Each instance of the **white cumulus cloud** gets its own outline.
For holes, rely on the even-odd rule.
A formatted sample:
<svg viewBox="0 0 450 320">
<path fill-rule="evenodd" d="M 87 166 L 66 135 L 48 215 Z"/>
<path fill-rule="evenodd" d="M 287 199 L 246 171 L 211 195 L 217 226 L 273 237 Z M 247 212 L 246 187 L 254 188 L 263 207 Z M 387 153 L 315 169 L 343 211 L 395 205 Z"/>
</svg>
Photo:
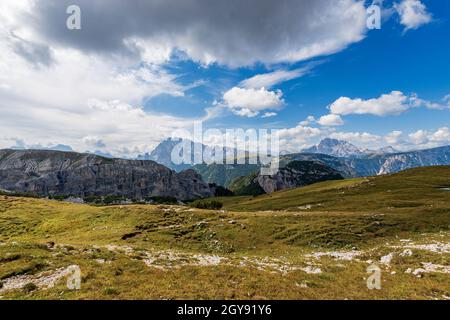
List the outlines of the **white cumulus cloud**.
<svg viewBox="0 0 450 320">
<path fill-rule="evenodd" d="M 450 144 L 450 131 L 448 127 L 442 127 L 435 131 L 419 130 L 408 135 L 409 139 L 413 144 L 425 147 L 433 147 L 448 144 Z"/>
<path fill-rule="evenodd" d="M 392 91 L 391 93 L 383 94 L 379 97 L 366 100 L 359 98 L 354 99 L 347 97 L 341 97 L 331 104 L 329 108 L 332 113 L 337 115 L 364 114 L 369 114 L 379 116 L 398 115 L 412 108 L 421 107 L 425 107 L 429 109 L 434 109 L 439 110 L 450 109 L 450 104 L 443 104 L 421 99 L 416 94 L 406 95 L 400 91 Z"/>
<path fill-rule="evenodd" d="M 234 113 L 240 116 L 253 117 L 257 115 L 264 110 L 274 110 L 279 109 L 283 106 L 284 102 L 282 98 L 283 94 L 280 90 L 274 91 L 269 91 L 264 88 L 258 89 L 249 89 L 234 87 L 223 95 L 223 99 L 226 106 Z"/>
<path fill-rule="evenodd" d="M 320 119 L 316 122 L 319 124 L 323 126 L 340 126 L 344 124 L 344 122 L 340 116 L 336 114 L 330 114 L 320 117 Z"/>
<path fill-rule="evenodd" d="M 427 10 L 426 6 L 419 0 L 403 0 L 402 2 L 393 5 L 400 17 L 400 23 L 405 26 L 405 31 L 412 29 L 416 29 L 423 25 L 427 24 L 432 21 L 432 16 Z"/>
<path fill-rule="evenodd" d="M 330 111 L 334 114 L 342 115 L 357 114 L 371 114 L 379 116 L 393 115 L 397 115 L 407 110 L 411 107 L 408 97 L 399 91 L 392 91 L 391 93 L 382 95 L 378 98 L 376 98 L 365 100 L 359 98 L 353 99 L 346 97 L 342 97 L 338 99 L 330 105 Z"/>
</svg>

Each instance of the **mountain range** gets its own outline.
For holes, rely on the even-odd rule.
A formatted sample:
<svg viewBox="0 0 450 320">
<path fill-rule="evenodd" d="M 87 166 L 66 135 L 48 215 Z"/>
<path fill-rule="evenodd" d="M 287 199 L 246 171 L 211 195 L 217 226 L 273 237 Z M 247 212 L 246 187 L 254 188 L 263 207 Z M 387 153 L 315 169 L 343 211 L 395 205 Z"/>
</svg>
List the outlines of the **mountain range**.
<svg viewBox="0 0 450 320">
<path fill-rule="evenodd" d="M 175 146 L 182 141 L 179 139 L 174 139 L 170 138 L 161 142 L 157 146 L 150 154 L 148 153 L 138 156 L 137 160 L 149 160 L 154 161 L 167 167 L 178 172 L 189 168 L 193 165 L 187 164 L 176 164 L 172 161 L 171 156 L 172 151 Z M 193 151 L 195 145 L 193 141 L 189 141 Z M 203 145 L 201 145 L 201 150 L 203 150 Z M 191 160 L 193 164 L 193 159 L 191 156 Z"/>
<path fill-rule="evenodd" d="M 155 149 L 150 154 L 138 155 L 137 160 L 152 160 L 169 168 L 178 172 L 188 169 L 195 165 L 201 165 L 203 161 L 201 160 L 206 153 L 208 146 L 186 139 L 168 138 L 157 145 Z M 183 147 L 190 148 L 191 153 L 186 162 L 190 163 L 183 163 L 179 164 L 174 162 L 172 158 L 172 152 L 178 144 L 183 143 Z M 235 149 L 224 147 L 222 150 L 224 160 L 228 157 L 234 158 L 236 153 Z"/>
<path fill-rule="evenodd" d="M 380 154 L 390 154 L 396 153 L 400 152 L 396 150 L 391 146 L 384 147 L 377 150 L 361 149 L 346 141 L 339 140 L 335 139 L 327 138 L 321 141 L 316 145 L 301 151 L 303 153 L 313 153 L 324 154 L 337 157 L 364 157 L 369 155 Z"/>
<path fill-rule="evenodd" d="M 345 141 L 327 138 L 323 140 L 317 145 L 303 150 L 299 153 L 286 153 L 280 156 L 280 164 L 282 168 L 292 161 L 313 161 L 324 164 L 339 172 L 345 177 L 359 177 L 395 173 L 407 169 L 418 167 L 442 165 L 450 165 L 450 146 L 446 146 L 437 148 L 405 152 L 400 152 L 389 146 L 376 150 L 361 149 Z M 240 165 L 234 164 L 197 164 L 192 167 L 188 165 L 183 165 L 183 170 L 190 167 L 199 173 L 207 183 L 213 183 L 227 187 L 238 177 L 251 175 L 260 169 L 259 165 L 244 164 Z M 152 159 L 174 169 L 173 165 L 167 164 L 170 159 L 170 152 L 173 141 L 169 139 L 162 142 L 152 153 Z"/>
<path fill-rule="evenodd" d="M 416 167 L 450 165 L 450 146 L 407 152 L 397 152 L 389 147 L 375 151 L 362 150 L 344 141 L 326 139 L 317 145 L 300 153 L 287 154 L 280 156 L 280 172 L 271 176 L 259 176 L 260 165 L 250 164 L 186 164 L 176 165 L 171 160 L 172 148 L 181 141 L 173 139 L 169 139 L 162 142 L 152 153 L 142 156 L 137 160 L 113 159 L 92 154 L 46 150 L 0 150 L 0 190 L 30 193 L 42 196 L 68 196 L 82 197 L 97 196 L 118 196 L 131 199 L 141 199 L 151 197 L 173 197 L 179 200 L 189 200 L 214 196 L 220 186 L 237 190 L 248 185 L 259 193 L 270 192 L 304 185 L 326 179 L 346 178 L 389 174 Z M 205 150 L 206 146 L 198 144 L 197 150 Z M 292 168 L 293 163 L 302 164 Z"/>
<path fill-rule="evenodd" d="M 446 165 L 450 165 L 450 146 L 414 151 L 389 154 L 378 154 L 372 153 L 362 157 L 336 157 L 324 154 L 308 153 L 301 153 L 285 155 L 280 157 L 280 163 L 285 164 L 295 160 L 310 161 L 315 161 L 323 163 L 340 172 L 347 178 L 356 177 L 372 176 L 395 173 L 408 169 L 419 167 Z"/>
<path fill-rule="evenodd" d="M 109 196 L 118 196 L 130 199 L 143 199 L 149 197 L 173 197 L 179 200 L 187 200 L 214 196 L 214 192 L 195 170 L 188 170 L 178 173 L 164 166 L 153 161 L 147 161 L 116 159 L 110 159 L 91 154 L 43 150 L 0 150 L 0 189 L 43 196 L 72 196 L 76 197 Z"/>
</svg>

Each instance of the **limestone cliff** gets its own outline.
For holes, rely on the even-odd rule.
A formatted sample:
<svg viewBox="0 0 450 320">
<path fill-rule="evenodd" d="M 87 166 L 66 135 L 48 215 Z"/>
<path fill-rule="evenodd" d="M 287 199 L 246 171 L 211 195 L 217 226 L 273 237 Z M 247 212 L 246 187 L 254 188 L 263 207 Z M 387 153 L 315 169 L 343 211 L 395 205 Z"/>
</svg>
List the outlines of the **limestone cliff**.
<svg viewBox="0 0 450 320">
<path fill-rule="evenodd" d="M 164 166 L 152 161 L 110 159 L 90 154 L 84 154 L 69 152 L 30 150 L 0 150 L 0 188 L 11 191 L 31 193 L 43 196 L 68 195 L 84 197 L 89 196 L 122 196 L 132 198 L 138 198 L 157 196 L 170 196 L 182 200 L 194 199 L 212 196 L 213 194 L 207 183 L 203 182 L 201 176 L 192 170 L 177 173 Z"/>
</svg>

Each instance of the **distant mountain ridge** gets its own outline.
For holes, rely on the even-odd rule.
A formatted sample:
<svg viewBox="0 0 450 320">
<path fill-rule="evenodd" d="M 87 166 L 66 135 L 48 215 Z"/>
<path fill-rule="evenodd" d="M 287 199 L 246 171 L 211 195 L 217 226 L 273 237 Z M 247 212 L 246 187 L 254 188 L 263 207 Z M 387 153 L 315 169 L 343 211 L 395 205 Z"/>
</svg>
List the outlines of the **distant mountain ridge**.
<svg viewBox="0 0 450 320">
<path fill-rule="evenodd" d="M 436 148 L 409 152 L 389 154 L 372 154 L 362 157 L 351 157 L 347 158 L 335 157 L 329 155 L 313 153 L 299 153 L 280 156 L 280 166 L 282 167 L 293 161 L 312 161 L 324 164 L 338 171 L 346 178 L 371 176 L 394 173 L 408 169 L 419 167 L 446 165 L 450 165 L 450 146 Z M 224 183 L 223 186 L 228 187 L 239 175 L 244 176 L 259 170 L 259 166 L 244 164 L 246 165 L 202 165 L 192 167 L 203 177 L 205 181 L 212 183 Z"/>
<path fill-rule="evenodd" d="M 318 144 L 309 148 L 302 150 L 301 153 L 312 153 L 323 154 L 338 157 L 364 157 L 373 154 L 388 154 L 396 153 L 400 152 L 396 150 L 391 146 L 384 147 L 377 150 L 361 149 L 350 143 L 346 141 L 328 138 L 324 139 Z"/>
<path fill-rule="evenodd" d="M 364 156 L 366 153 L 359 149 L 359 148 L 348 142 L 334 139 L 328 138 L 324 139 L 318 144 L 307 149 L 302 150 L 301 153 L 315 153 L 324 154 L 337 157 Z"/>
<path fill-rule="evenodd" d="M 394 173 L 408 169 L 420 167 L 446 165 L 450 165 L 450 146 L 443 146 L 445 147 L 399 153 L 389 154 L 370 154 L 364 157 L 359 157 L 341 158 L 318 154 L 303 154 L 303 153 L 287 155 L 287 159 L 296 160 L 315 160 L 324 163 L 341 172 L 348 177 L 370 176 Z"/>
<path fill-rule="evenodd" d="M 192 167 L 192 164 L 177 164 L 172 161 L 171 154 L 174 147 L 179 144 L 183 140 L 177 139 L 168 138 L 157 145 L 157 146 L 150 154 L 148 153 L 138 156 L 137 160 L 151 160 L 163 165 L 169 168 L 178 172 Z M 188 142 L 191 143 L 192 150 L 194 150 L 194 142 L 190 141 Z M 203 146 L 200 146 L 201 150 L 203 150 Z"/>
<path fill-rule="evenodd" d="M 186 139 L 168 138 L 159 143 L 151 153 L 147 153 L 143 155 L 138 156 L 136 160 L 152 160 L 169 168 L 178 172 L 185 170 L 194 166 L 202 164 L 203 156 L 207 156 L 206 153 L 208 146 L 203 144 Z M 191 153 L 188 163 L 184 163 L 178 164 L 173 162 L 172 156 L 172 152 L 178 144 L 182 143 L 190 147 Z M 222 151 L 224 159 L 227 157 L 235 157 L 235 149 L 223 147 Z"/>
<path fill-rule="evenodd" d="M 367 156 L 367 158 L 357 159 L 347 159 L 346 161 L 348 165 L 354 168 L 358 172 L 360 176 L 381 175 L 394 173 L 408 169 L 419 167 L 450 165 L 450 146 L 444 146 L 444 147 L 400 153 Z"/>
<path fill-rule="evenodd" d="M 345 177 L 353 177 L 368 176 L 392 173 L 415 167 L 442 165 L 450 165 L 450 146 L 407 152 L 399 152 L 390 146 L 375 150 L 361 149 L 345 141 L 333 139 L 324 139 L 316 146 L 303 150 L 299 153 L 283 153 L 280 157 L 280 162 L 283 167 L 292 161 L 315 161 L 326 165 L 338 171 Z M 240 164 L 210 164 L 183 165 L 177 167 L 170 163 L 170 154 L 173 147 L 178 141 L 169 139 L 164 141 L 156 148 L 152 154 L 142 158 L 155 161 L 176 170 L 191 168 L 198 172 L 206 182 L 228 187 L 234 179 L 254 173 L 260 169 L 260 165 Z"/>
<path fill-rule="evenodd" d="M 391 146 L 387 146 L 379 149 L 371 153 L 382 154 L 388 154 L 401 153 L 399 152 L 401 151 L 397 150 Z"/>
</svg>

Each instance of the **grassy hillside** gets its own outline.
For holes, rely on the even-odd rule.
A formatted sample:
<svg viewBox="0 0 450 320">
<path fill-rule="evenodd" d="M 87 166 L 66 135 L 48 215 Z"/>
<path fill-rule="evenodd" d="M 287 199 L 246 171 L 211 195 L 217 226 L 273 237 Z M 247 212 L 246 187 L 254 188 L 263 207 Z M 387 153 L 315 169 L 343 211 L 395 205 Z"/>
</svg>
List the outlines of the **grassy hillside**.
<svg viewBox="0 0 450 320">
<path fill-rule="evenodd" d="M 450 167 L 438 167 L 412 170 L 391 176 L 321 183 L 300 189 L 283 191 L 270 196 L 225 198 L 227 210 L 203 210 L 182 206 L 158 205 L 141 205 L 99 207 L 38 199 L 0 195 L 0 297 L 4 299 L 176 299 L 345 299 L 445 299 L 449 297 L 450 263 L 450 194 L 438 187 L 449 187 Z M 378 264 L 382 270 L 382 290 L 367 290 L 367 265 Z M 72 265 L 80 266 L 82 278 L 80 290 L 72 291 L 65 286 L 67 268 Z"/>
<path fill-rule="evenodd" d="M 236 178 L 228 187 L 234 194 L 238 196 L 243 195 L 258 195 L 265 194 L 264 190 L 258 183 L 254 181 L 258 176 L 258 172 L 249 175 Z"/>
<path fill-rule="evenodd" d="M 214 183 L 228 188 L 234 179 L 251 174 L 256 172 L 261 168 L 257 165 L 249 164 L 236 165 L 214 164 L 209 165 L 203 164 L 198 164 L 192 168 L 202 176 L 203 180 L 209 183 Z"/>
<path fill-rule="evenodd" d="M 301 188 L 280 191 L 272 194 L 255 197 L 220 198 L 228 210 L 298 210 L 298 207 L 311 206 L 310 211 L 364 211 L 383 210 L 389 212 L 397 212 L 422 210 L 435 212 L 448 207 L 449 194 L 439 188 L 450 185 L 450 166 L 437 166 L 439 167 L 418 168 L 405 171 L 396 174 L 372 177 L 323 182 Z"/>
</svg>

